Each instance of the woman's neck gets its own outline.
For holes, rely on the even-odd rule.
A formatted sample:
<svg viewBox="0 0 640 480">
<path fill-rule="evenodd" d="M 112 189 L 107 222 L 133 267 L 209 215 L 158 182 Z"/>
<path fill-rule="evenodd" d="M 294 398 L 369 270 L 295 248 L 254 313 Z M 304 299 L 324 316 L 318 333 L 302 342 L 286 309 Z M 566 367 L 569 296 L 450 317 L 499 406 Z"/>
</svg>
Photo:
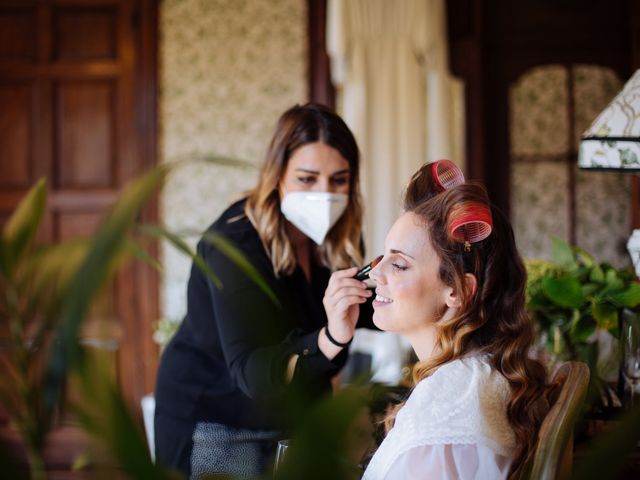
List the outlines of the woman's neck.
<svg viewBox="0 0 640 480">
<path fill-rule="evenodd" d="M 429 326 L 429 327 L 405 336 L 412 346 L 419 361 L 426 361 L 436 355 L 436 332 L 434 326 Z"/>
<path fill-rule="evenodd" d="M 405 335 L 407 339 L 411 344 L 419 360 L 422 361 L 429 360 L 441 352 L 437 345 L 437 335 L 436 320 L 432 320 L 427 322 L 419 329 Z M 453 317 L 457 312 L 457 308 L 450 308 L 448 307 L 443 315 L 438 321 L 446 320 Z"/>
</svg>

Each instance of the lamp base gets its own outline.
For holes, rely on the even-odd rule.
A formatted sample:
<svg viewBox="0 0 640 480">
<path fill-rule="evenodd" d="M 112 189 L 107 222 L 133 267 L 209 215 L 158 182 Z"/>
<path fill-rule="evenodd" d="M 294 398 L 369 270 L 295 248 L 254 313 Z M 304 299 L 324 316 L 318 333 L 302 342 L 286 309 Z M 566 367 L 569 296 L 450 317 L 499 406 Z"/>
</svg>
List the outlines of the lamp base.
<svg viewBox="0 0 640 480">
<path fill-rule="evenodd" d="M 636 277 L 640 278 L 640 229 L 634 229 L 627 243 L 627 248 L 636 272 Z"/>
</svg>

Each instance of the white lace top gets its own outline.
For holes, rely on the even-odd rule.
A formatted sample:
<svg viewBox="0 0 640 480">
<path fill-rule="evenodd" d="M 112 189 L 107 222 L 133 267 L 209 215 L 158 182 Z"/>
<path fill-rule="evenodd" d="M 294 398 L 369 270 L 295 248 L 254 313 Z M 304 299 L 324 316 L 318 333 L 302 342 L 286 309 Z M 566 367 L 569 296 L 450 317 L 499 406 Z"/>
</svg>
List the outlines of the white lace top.
<svg viewBox="0 0 640 480">
<path fill-rule="evenodd" d="M 396 418 L 394 426 L 376 452 L 364 473 L 363 480 L 386 479 L 503 479 L 507 476 L 515 448 L 515 438 L 506 416 L 506 408 L 510 393 L 507 380 L 487 363 L 483 355 L 453 361 L 440 367 L 429 377 L 418 383 Z"/>
</svg>

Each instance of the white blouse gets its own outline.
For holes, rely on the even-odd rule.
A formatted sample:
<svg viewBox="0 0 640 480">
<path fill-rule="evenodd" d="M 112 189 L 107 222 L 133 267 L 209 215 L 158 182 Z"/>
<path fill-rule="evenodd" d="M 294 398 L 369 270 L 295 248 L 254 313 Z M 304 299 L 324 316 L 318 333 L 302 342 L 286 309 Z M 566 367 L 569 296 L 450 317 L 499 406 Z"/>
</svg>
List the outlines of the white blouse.
<svg viewBox="0 0 640 480">
<path fill-rule="evenodd" d="M 397 415 L 394 426 L 373 456 L 363 476 L 363 480 L 391 479 L 503 479 L 507 476 L 515 448 L 515 437 L 507 419 L 506 411 L 510 390 L 507 380 L 487 363 L 485 356 L 476 356 L 453 361 L 440 367 L 431 375 L 417 384 L 404 406 Z"/>
</svg>

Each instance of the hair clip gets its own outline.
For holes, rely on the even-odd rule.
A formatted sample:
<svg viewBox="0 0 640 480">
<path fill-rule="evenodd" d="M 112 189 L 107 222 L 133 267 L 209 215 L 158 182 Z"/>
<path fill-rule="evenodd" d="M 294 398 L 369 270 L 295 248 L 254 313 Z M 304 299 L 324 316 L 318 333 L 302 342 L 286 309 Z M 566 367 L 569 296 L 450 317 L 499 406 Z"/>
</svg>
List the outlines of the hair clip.
<svg viewBox="0 0 640 480">
<path fill-rule="evenodd" d="M 435 184 L 436 189 L 440 192 L 447 190 L 464 183 L 465 179 L 463 173 L 457 165 L 451 161 L 446 159 L 442 159 L 432 163 L 431 168 L 431 174 Z"/>
<path fill-rule="evenodd" d="M 455 205 L 449 216 L 449 233 L 458 242 L 463 243 L 465 247 L 465 251 L 470 251 L 471 243 L 475 243 L 485 239 L 492 233 L 492 218 L 489 206 L 483 203 L 470 201 Z"/>
</svg>

